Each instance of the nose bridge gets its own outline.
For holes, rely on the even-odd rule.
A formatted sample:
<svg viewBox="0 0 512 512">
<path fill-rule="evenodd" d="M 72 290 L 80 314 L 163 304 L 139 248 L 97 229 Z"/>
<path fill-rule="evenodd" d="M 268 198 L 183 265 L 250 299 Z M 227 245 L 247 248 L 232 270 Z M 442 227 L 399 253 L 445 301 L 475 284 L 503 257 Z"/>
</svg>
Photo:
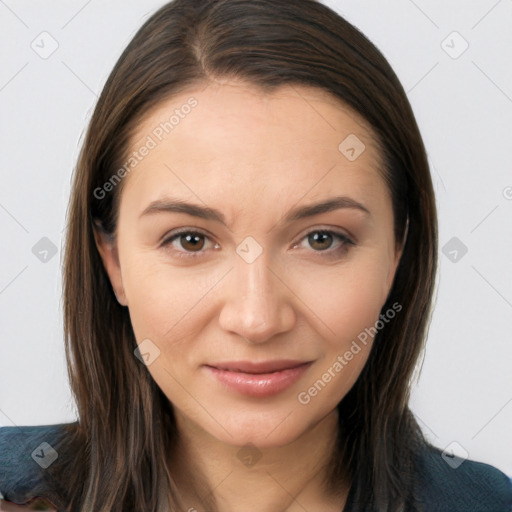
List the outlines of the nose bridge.
<svg viewBox="0 0 512 512">
<path fill-rule="evenodd" d="M 225 329 L 233 331 L 255 343 L 264 341 L 280 332 L 292 327 L 294 320 L 294 315 L 288 295 L 287 290 L 276 276 L 267 253 L 263 250 L 257 257 L 248 259 L 242 254 L 236 256 L 234 272 L 232 272 L 231 287 L 221 315 L 221 322 Z"/>
<path fill-rule="evenodd" d="M 237 281 L 240 285 L 240 297 L 246 305 L 255 307 L 264 306 L 269 306 L 270 301 L 275 301 L 275 295 L 280 292 L 276 289 L 275 276 L 270 268 L 268 258 L 262 254 L 254 262 L 250 263 L 238 260 L 236 270 Z"/>
</svg>

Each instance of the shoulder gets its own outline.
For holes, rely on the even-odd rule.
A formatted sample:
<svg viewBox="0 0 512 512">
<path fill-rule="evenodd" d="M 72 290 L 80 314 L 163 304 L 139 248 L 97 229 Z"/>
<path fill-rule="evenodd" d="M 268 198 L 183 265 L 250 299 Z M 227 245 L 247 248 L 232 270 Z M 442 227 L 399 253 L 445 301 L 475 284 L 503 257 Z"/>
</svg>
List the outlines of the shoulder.
<svg viewBox="0 0 512 512">
<path fill-rule="evenodd" d="M 430 512 L 512 512 L 512 479 L 494 466 L 488 464 L 443 453 L 441 449 L 429 444 L 425 449 L 420 460 L 420 473 L 418 495 L 418 501 L 424 504 L 426 510 Z"/>
<path fill-rule="evenodd" d="M 51 425 L 29 426 L 12 426 L 0 428 L 0 494 L 4 499 L 17 504 L 26 504 L 37 496 L 47 497 L 51 500 L 54 495 L 53 491 L 44 480 L 44 472 L 59 456 L 58 451 L 54 448 L 60 439 L 69 429 L 73 429 L 78 422 Z"/>
</svg>

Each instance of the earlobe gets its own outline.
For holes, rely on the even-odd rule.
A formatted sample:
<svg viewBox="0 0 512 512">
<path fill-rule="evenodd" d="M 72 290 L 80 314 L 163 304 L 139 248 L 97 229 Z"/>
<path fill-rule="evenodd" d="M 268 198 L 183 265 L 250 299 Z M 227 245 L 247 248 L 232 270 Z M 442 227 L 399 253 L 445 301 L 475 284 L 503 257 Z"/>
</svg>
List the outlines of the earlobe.
<svg viewBox="0 0 512 512">
<path fill-rule="evenodd" d="M 96 245 L 105 269 L 107 273 L 115 296 L 118 302 L 123 306 L 127 306 L 127 302 L 124 290 L 121 271 L 117 244 L 116 240 L 110 237 L 99 228 L 93 228 Z"/>
</svg>

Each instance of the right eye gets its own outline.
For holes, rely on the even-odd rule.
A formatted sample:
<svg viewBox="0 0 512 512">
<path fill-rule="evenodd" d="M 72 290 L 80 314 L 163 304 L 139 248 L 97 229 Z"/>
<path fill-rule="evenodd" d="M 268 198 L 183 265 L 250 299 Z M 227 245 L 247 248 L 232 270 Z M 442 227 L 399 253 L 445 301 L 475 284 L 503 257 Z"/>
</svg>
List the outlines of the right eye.
<svg viewBox="0 0 512 512">
<path fill-rule="evenodd" d="M 184 229 L 171 232 L 169 236 L 162 242 L 162 247 L 170 247 L 172 252 L 175 252 L 177 257 L 184 258 L 196 258 L 201 256 L 206 251 L 201 251 L 205 246 L 207 241 L 211 241 L 207 235 L 199 231 L 188 229 Z M 218 244 L 214 244 L 215 249 L 219 248 Z"/>
</svg>

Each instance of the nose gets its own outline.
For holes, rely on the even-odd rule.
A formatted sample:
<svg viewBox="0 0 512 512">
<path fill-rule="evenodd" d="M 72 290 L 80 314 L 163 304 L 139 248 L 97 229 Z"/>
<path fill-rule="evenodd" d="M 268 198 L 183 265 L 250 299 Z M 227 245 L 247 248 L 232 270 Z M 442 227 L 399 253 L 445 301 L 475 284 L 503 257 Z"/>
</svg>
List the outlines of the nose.
<svg viewBox="0 0 512 512">
<path fill-rule="evenodd" d="M 219 319 L 220 324 L 223 329 L 237 334 L 253 344 L 262 344 L 276 336 L 289 330 L 294 326 L 296 318 L 293 306 L 293 293 L 285 284 L 286 278 L 270 266 L 264 250 L 259 257 L 250 264 L 237 256 L 234 262 L 235 268 L 230 272 L 229 281 L 224 289 L 225 297 Z"/>
</svg>

